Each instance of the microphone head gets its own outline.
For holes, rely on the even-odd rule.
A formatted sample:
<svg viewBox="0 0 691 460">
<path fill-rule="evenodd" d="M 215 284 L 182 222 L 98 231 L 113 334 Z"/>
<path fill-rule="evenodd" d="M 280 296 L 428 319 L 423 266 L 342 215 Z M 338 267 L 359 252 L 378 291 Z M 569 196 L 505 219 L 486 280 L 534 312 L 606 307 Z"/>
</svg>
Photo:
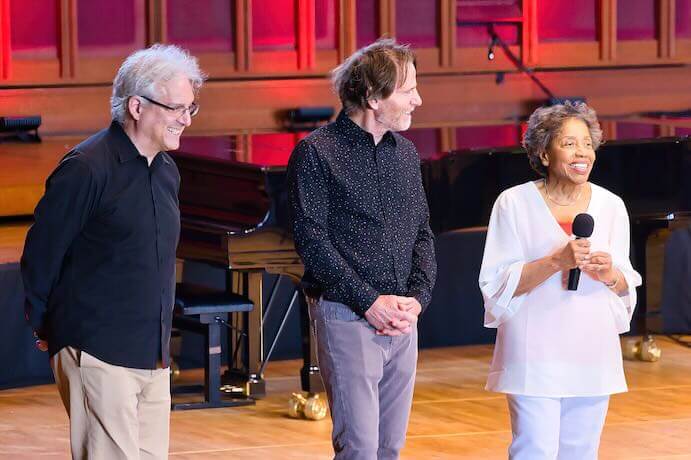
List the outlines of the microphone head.
<svg viewBox="0 0 691 460">
<path fill-rule="evenodd" d="M 592 216 L 586 213 L 582 213 L 575 216 L 572 225 L 572 230 L 573 234 L 577 237 L 583 238 L 587 238 L 591 236 L 593 232 L 594 228 L 594 220 Z"/>
</svg>

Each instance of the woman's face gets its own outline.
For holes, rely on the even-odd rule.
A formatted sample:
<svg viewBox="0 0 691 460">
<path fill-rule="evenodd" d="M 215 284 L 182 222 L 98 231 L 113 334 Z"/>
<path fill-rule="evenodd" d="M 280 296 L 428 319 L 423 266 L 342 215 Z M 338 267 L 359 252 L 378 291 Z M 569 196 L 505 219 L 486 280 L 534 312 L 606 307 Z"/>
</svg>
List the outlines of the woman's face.
<svg viewBox="0 0 691 460">
<path fill-rule="evenodd" d="M 542 156 L 541 160 L 548 170 L 548 176 L 550 180 L 567 181 L 577 185 L 587 182 L 596 157 L 588 127 L 582 120 L 575 118 L 570 118 L 564 121 L 558 134 L 552 141 L 546 153 Z"/>
</svg>

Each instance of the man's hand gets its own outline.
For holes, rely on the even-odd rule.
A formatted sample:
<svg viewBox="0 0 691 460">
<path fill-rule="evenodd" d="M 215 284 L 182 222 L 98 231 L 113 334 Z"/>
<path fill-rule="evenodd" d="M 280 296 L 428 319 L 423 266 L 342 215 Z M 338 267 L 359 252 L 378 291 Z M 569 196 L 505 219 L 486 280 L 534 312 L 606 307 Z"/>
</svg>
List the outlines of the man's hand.
<svg viewBox="0 0 691 460">
<path fill-rule="evenodd" d="M 412 297 L 397 296 L 398 305 L 397 306 L 400 311 L 404 311 L 414 316 L 408 320 L 408 327 L 404 329 L 398 329 L 392 326 L 382 330 L 377 331 L 377 335 L 384 335 L 395 336 L 410 333 L 412 329 L 412 325 L 417 322 L 419 316 L 422 310 L 422 306 L 416 298 Z"/>
<path fill-rule="evenodd" d="M 421 309 L 418 301 L 413 298 L 390 295 L 381 295 L 377 299 L 365 314 L 366 318 L 371 325 L 377 329 L 377 334 L 382 335 L 397 336 L 410 333 L 412 329 L 412 325 L 416 322 Z"/>
<path fill-rule="evenodd" d="M 38 335 L 35 331 L 33 334 L 35 339 L 35 345 L 40 351 L 44 352 L 48 351 L 48 342 L 39 338 L 38 339 Z"/>
<path fill-rule="evenodd" d="M 422 307 L 418 300 L 414 297 L 408 297 L 398 296 L 398 308 L 403 311 L 406 311 L 415 315 L 417 319 L 422 311 Z"/>
</svg>

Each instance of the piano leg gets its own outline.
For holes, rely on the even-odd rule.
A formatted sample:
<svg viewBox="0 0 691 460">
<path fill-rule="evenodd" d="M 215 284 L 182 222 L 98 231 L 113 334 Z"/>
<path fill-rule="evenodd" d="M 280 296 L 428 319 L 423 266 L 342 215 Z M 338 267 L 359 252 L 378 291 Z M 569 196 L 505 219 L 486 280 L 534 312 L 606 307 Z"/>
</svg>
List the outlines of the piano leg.
<svg viewBox="0 0 691 460">
<path fill-rule="evenodd" d="M 655 229 L 647 225 L 637 223 L 634 227 L 632 233 L 632 242 L 634 257 L 635 268 L 642 276 L 646 277 L 647 263 L 647 241 L 649 236 Z M 647 335 L 647 292 L 646 281 L 644 277 L 644 282 L 638 289 L 638 300 L 636 308 L 634 311 L 631 323 L 631 335 Z"/>
<path fill-rule="evenodd" d="M 263 283 L 263 271 L 252 271 L 248 272 L 229 272 L 228 289 L 246 296 L 253 302 L 254 306 L 253 310 L 247 313 L 241 313 L 234 315 L 234 325 L 238 331 L 244 331 L 247 336 L 239 340 L 237 330 L 229 334 L 229 369 L 224 376 L 224 383 L 232 388 L 240 387 L 245 395 L 256 399 L 266 396 L 265 380 L 260 373 L 260 369 L 264 354 L 262 321 L 263 317 L 263 295 L 262 291 Z"/>
<path fill-rule="evenodd" d="M 264 356 L 263 343 L 263 329 L 262 325 L 263 319 L 263 272 L 252 271 L 248 274 L 247 295 L 254 304 L 253 310 L 248 313 L 248 351 L 248 396 L 257 397 L 262 397 L 266 395 L 265 381 L 263 377 L 260 373 L 261 364 Z"/>
<path fill-rule="evenodd" d="M 309 316 L 308 305 L 304 293 L 298 296 L 300 311 L 300 318 L 302 343 L 303 365 L 301 372 L 301 389 L 306 392 L 311 393 L 317 393 L 325 391 L 321 378 L 317 360 L 316 340 Z"/>
</svg>

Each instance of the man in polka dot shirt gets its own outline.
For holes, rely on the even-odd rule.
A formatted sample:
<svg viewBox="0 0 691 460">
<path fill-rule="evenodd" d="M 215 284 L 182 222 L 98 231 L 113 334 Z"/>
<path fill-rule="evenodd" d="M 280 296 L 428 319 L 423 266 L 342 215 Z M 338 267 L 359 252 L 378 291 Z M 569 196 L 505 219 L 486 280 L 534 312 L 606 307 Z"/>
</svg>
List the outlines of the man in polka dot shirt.
<svg viewBox="0 0 691 460">
<path fill-rule="evenodd" d="M 334 86 L 344 106 L 336 121 L 313 132 L 296 146 L 288 166 L 289 190 L 296 247 L 306 268 L 303 282 L 309 295 L 310 315 L 317 337 L 319 365 L 329 399 L 333 423 L 332 440 L 336 459 L 396 459 L 404 443 L 412 399 L 417 357 L 417 318 L 429 303 L 436 275 L 436 264 L 427 204 L 421 180 L 418 154 L 413 144 L 396 132 L 409 129 L 413 111 L 423 103 L 417 90 L 415 58 L 412 50 L 389 39 L 382 39 L 354 53 L 333 72 Z"/>
</svg>

